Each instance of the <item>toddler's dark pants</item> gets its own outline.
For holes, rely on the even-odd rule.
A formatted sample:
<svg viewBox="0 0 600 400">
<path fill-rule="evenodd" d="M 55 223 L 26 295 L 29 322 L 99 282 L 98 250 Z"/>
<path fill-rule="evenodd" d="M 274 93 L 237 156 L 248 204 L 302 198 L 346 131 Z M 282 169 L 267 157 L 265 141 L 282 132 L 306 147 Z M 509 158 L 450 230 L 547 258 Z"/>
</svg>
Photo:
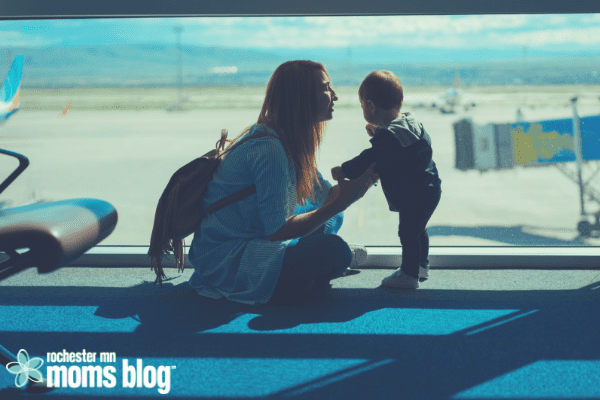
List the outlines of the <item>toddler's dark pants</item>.
<svg viewBox="0 0 600 400">
<path fill-rule="evenodd" d="M 426 268 L 429 262 L 428 258 L 429 250 L 429 238 L 426 227 L 441 198 L 441 188 L 427 188 L 424 196 L 417 196 L 405 204 L 400 210 L 399 236 L 402 247 L 402 257 L 401 270 L 406 274 L 414 278 L 418 278 L 419 270 L 419 266 Z"/>
</svg>

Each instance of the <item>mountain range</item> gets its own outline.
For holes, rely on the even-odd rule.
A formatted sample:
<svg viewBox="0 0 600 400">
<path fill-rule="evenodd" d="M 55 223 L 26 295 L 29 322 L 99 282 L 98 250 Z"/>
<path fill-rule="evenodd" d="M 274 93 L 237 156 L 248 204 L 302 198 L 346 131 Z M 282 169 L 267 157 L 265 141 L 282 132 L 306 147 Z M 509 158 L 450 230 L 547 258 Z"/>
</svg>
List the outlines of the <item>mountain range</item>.
<svg viewBox="0 0 600 400">
<path fill-rule="evenodd" d="M 6 48 L 6 57 L 0 57 L 0 73 L 7 74 L 11 58 L 19 54 L 24 56 L 22 87 L 125 87 L 178 86 L 178 56 L 181 55 L 181 85 L 186 86 L 250 85 L 265 85 L 275 68 L 282 62 L 312 54 L 291 51 L 273 52 L 231 48 L 211 47 L 181 46 L 180 53 L 176 45 L 117 44 L 113 45 L 79 45 L 69 46 Z M 457 73 L 463 85 L 542 84 L 600 84 L 600 64 L 596 55 L 576 57 L 558 54 L 551 57 L 492 59 L 477 61 L 424 61 L 408 52 L 397 57 L 398 61 L 388 54 L 379 61 L 375 55 L 368 62 L 352 60 L 351 54 L 346 56 L 330 52 L 312 52 L 315 61 L 323 62 L 336 85 L 358 85 L 367 73 L 377 69 L 393 70 L 403 82 L 409 82 L 413 85 L 452 85 Z"/>
</svg>

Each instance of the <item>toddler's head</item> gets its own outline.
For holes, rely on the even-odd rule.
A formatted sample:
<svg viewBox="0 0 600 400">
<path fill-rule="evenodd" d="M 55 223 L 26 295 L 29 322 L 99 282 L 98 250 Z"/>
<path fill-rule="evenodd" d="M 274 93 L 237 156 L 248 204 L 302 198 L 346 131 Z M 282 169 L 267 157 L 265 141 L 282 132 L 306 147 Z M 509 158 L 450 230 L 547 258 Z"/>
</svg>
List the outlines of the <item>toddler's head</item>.
<svg viewBox="0 0 600 400">
<path fill-rule="evenodd" d="M 359 95 L 365 118 L 368 122 L 379 125 L 389 122 L 397 117 L 403 101 L 403 91 L 401 83 L 397 76 L 393 72 L 381 70 L 371 72 L 363 81 L 359 89 Z"/>
</svg>

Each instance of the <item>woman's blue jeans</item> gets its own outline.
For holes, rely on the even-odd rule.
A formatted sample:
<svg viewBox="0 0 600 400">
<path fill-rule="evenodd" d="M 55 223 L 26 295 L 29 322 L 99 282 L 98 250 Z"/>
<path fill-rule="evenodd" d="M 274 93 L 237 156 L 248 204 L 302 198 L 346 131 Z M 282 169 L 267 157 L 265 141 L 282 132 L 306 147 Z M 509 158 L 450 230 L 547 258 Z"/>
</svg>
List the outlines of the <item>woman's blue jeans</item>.
<svg viewBox="0 0 600 400">
<path fill-rule="evenodd" d="M 330 280 L 340 277 L 351 263 L 352 253 L 347 243 L 336 234 L 339 230 L 343 222 L 343 213 L 339 213 L 310 235 L 292 240 L 286 249 L 279 278 L 270 301 L 291 300 L 306 294 L 306 287 L 312 283 L 311 292 L 328 285 Z M 316 209 L 311 204 L 306 207 L 298 207 L 295 214 L 300 214 Z"/>
</svg>

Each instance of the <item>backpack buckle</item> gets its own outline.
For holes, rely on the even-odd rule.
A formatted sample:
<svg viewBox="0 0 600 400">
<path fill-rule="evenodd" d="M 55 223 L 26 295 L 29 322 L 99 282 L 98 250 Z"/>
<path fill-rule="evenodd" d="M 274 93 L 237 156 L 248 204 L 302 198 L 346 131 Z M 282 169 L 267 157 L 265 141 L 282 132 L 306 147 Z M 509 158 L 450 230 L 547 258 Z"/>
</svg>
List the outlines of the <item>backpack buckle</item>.
<svg viewBox="0 0 600 400">
<path fill-rule="evenodd" d="M 227 129 L 222 129 L 221 133 L 221 137 L 219 141 L 216 144 L 216 148 L 219 153 L 223 151 L 224 148 L 227 141 L 228 131 Z"/>
</svg>

